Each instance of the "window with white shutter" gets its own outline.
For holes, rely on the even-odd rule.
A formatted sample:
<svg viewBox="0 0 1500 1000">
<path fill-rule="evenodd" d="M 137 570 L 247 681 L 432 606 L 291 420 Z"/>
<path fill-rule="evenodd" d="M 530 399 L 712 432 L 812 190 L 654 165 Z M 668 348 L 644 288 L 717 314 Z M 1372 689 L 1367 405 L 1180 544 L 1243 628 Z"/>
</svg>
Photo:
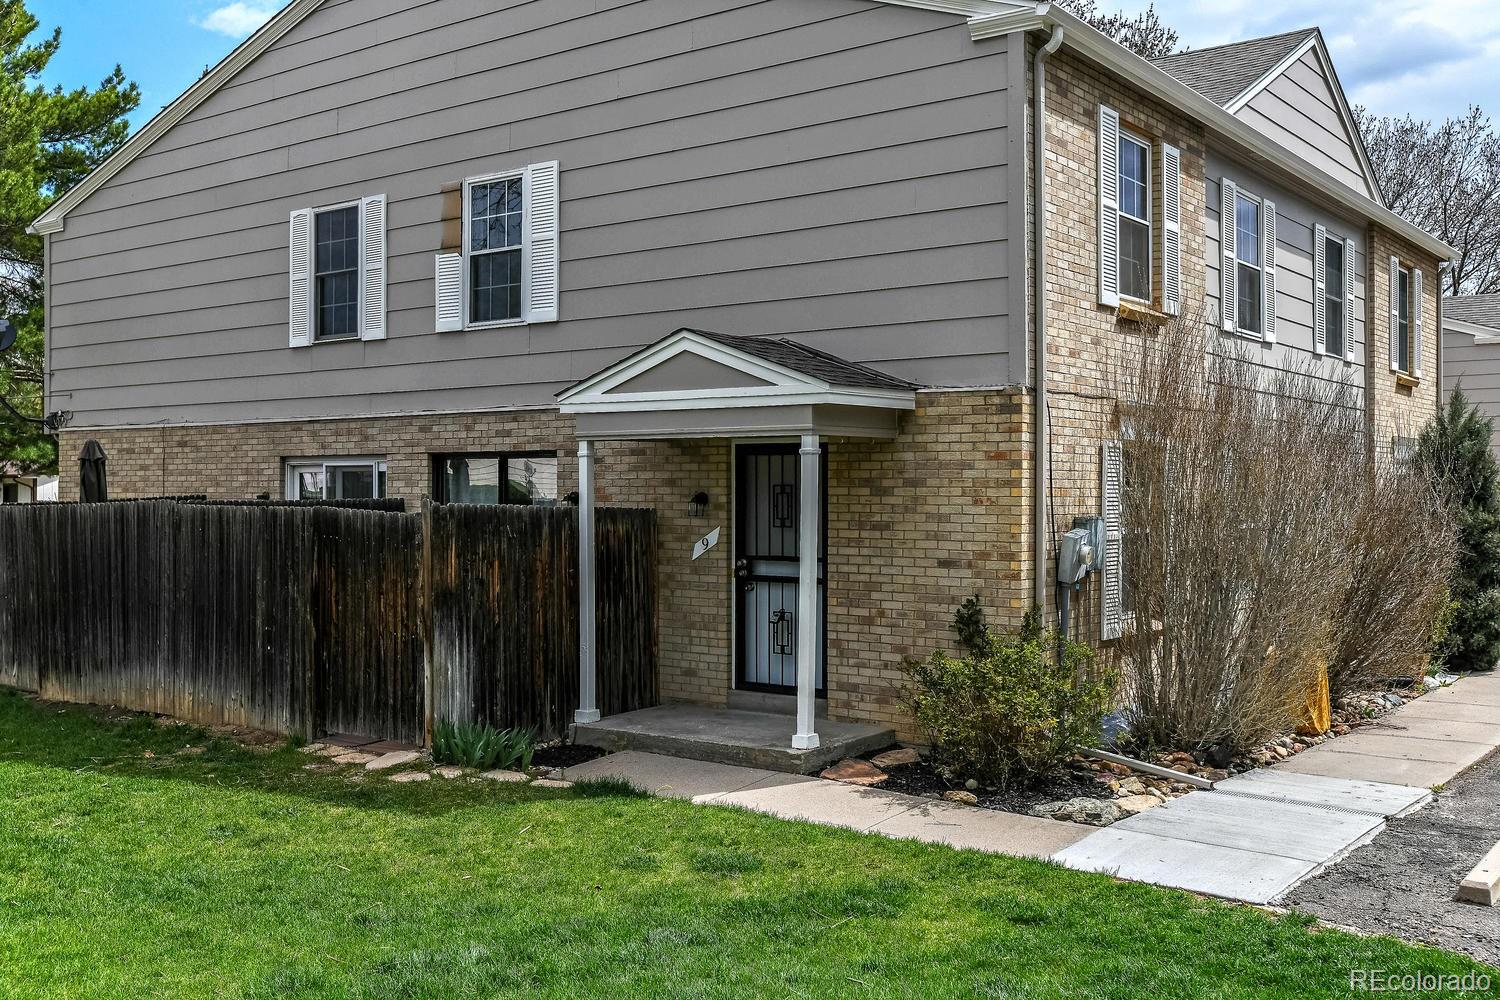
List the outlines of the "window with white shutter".
<svg viewBox="0 0 1500 1000">
<path fill-rule="evenodd" d="M 1162 174 L 1162 310 L 1169 315 L 1180 315 L 1182 294 L 1181 263 L 1181 156 L 1178 147 L 1164 143 L 1161 148 Z"/>
<path fill-rule="evenodd" d="M 1328 270 L 1327 247 L 1328 241 L 1326 227 L 1320 224 L 1314 226 L 1313 247 L 1313 306 L 1314 352 L 1320 355 L 1327 353 L 1328 343 Z"/>
<path fill-rule="evenodd" d="M 311 286 L 312 272 L 312 210 L 305 209 L 292 212 L 290 218 L 290 254 L 289 341 L 291 348 L 310 346 L 313 340 Z"/>
<path fill-rule="evenodd" d="M 1423 301 L 1424 297 L 1423 280 L 1423 272 L 1419 269 L 1414 268 L 1411 273 L 1410 332 L 1410 362 L 1409 373 L 1416 378 L 1422 378 Z"/>
<path fill-rule="evenodd" d="M 318 342 L 355 339 L 378 340 L 386 337 L 386 197 L 380 195 L 331 206 L 293 211 L 289 231 L 290 259 L 289 344 L 294 347 L 306 347 Z"/>
<path fill-rule="evenodd" d="M 1389 287 L 1388 291 L 1389 315 L 1389 363 L 1391 371 L 1398 372 L 1403 371 L 1404 347 L 1402 340 L 1402 298 L 1406 289 L 1398 257 L 1390 256 L 1388 264 Z"/>
<path fill-rule="evenodd" d="M 1354 326 L 1356 313 L 1355 308 L 1355 287 L 1356 271 L 1355 258 L 1357 249 L 1354 239 L 1346 239 L 1344 243 L 1344 293 L 1345 297 L 1344 328 L 1345 362 L 1352 362 L 1354 355 Z"/>
<path fill-rule="evenodd" d="M 1238 277 L 1237 240 L 1237 184 L 1228 178 L 1221 178 L 1220 234 L 1221 250 L 1221 285 L 1220 312 L 1223 329 L 1229 332 L 1237 330 Z"/>
<path fill-rule="evenodd" d="M 559 231 L 559 164 L 550 161 L 505 172 L 465 179 L 463 186 L 462 244 L 459 254 L 439 254 L 436 268 L 437 328 L 440 332 L 554 322 L 558 319 L 560 276 Z M 456 269 L 458 288 L 453 284 Z"/>
<path fill-rule="evenodd" d="M 1125 630 L 1123 535 L 1123 502 L 1124 466 L 1123 443 L 1115 441 L 1103 443 L 1101 466 L 1101 510 L 1105 527 L 1105 550 L 1102 555 L 1101 608 L 1101 636 L 1104 641 L 1119 639 Z"/>
<path fill-rule="evenodd" d="M 1104 105 L 1099 105 L 1097 129 L 1098 137 L 1099 204 L 1098 237 L 1099 303 L 1109 307 L 1118 307 L 1120 300 L 1120 272 L 1119 268 L 1120 240 L 1119 224 L 1120 192 L 1119 188 L 1120 120 L 1118 113 Z"/>
<path fill-rule="evenodd" d="M 1275 202 L 1264 198 L 1261 205 L 1262 227 L 1262 260 L 1263 302 L 1262 338 L 1267 343 L 1275 344 L 1277 333 L 1277 244 L 1276 225 L 1277 215 Z"/>
</svg>

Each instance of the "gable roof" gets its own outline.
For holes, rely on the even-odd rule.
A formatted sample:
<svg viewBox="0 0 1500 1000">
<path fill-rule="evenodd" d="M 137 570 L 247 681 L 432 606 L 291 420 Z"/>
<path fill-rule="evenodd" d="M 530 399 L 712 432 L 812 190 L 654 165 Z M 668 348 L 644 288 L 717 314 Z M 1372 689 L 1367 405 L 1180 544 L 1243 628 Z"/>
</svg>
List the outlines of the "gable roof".
<svg viewBox="0 0 1500 1000">
<path fill-rule="evenodd" d="M 1443 298 L 1444 327 L 1455 324 L 1486 328 L 1481 335 L 1492 335 L 1500 338 L 1500 293 Z M 1465 330 L 1461 332 L 1481 332 Z"/>
<path fill-rule="evenodd" d="M 1301 49 L 1308 40 L 1317 34 L 1316 29 L 1301 29 L 1285 33 L 1174 54 L 1151 60 L 1152 63 L 1223 107 L 1228 107 L 1253 87 L 1274 75 L 1274 71 Z"/>
<path fill-rule="evenodd" d="M 776 338 L 726 335 L 699 330 L 687 331 L 794 372 L 812 377 L 834 386 L 880 389 L 909 390 L 917 388 L 915 384 L 862 365 L 784 338 Z"/>
<path fill-rule="evenodd" d="M 1373 198 L 1384 205 L 1384 197 L 1356 120 L 1339 81 L 1320 29 L 1314 27 L 1157 58 L 1151 62 L 1236 116 L 1302 58 L 1310 54 L 1317 61 L 1345 133 L 1344 137 L 1358 164 L 1358 170 Z"/>
<path fill-rule="evenodd" d="M 1063 28 L 1067 47 L 1191 116 L 1253 161 L 1279 168 L 1283 174 L 1329 196 L 1346 209 L 1377 222 L 1444 260 L 1453 258 L 1453 249 L 1375 200 L 1353 190 L 1239 120 L 1221 106 L 1167 72 L 1114 41 L 1073 14 L 1045 0 L 877 0 L 885 3 L 966 17 L 975 41 L 1022 31 Z M 85 179 L 61 197 L 30 225 L 29 231 L 42 234 L 61 232 L 68 214 L 322 4 L 323 0 L 292 0 L 282 10 L 129 139 Z"/>
</svg>

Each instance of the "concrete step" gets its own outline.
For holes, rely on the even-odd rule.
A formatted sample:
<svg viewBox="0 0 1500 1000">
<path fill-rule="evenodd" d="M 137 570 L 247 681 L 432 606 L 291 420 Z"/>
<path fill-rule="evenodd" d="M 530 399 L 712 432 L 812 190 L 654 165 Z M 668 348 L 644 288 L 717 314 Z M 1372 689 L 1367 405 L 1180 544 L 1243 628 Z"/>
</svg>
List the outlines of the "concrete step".
<svg viewBox="0 0 1500 1000">
<path fill-rule="evenodd" d="M 798 774 L 813 774 L 846 757 L 857 756 L 895 744 L 894 731 L 880 726 L 823 719 L 816 724 L 821 746 L 811 750 L 796 750 L 790 747 L 796 720 L 785 715 L 681 705 L 652 708 L 605 718 L 599 722 L 574 726 L 574 742 L 615 752 L 633 751 Z"/>
</svg>

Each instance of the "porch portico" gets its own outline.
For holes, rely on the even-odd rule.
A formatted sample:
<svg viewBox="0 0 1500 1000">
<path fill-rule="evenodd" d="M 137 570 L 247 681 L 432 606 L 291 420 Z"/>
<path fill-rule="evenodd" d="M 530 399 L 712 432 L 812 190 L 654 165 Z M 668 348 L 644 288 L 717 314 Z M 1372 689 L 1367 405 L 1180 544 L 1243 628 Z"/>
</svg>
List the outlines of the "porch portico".
<svg viewBox="0 0 1500 1000">
<path fill-rule="evenodd" d="M 595 606 L 594 523 L 597 442 L 717 439 L 746 443 L 795 442 L 795 453 L 783 444 L 785 455 L 777 476 L 757 501 L 775 526 L 773 543 L 761 559 L 737 558 L 734 580 L 725 580 L 724 601 L 734 600 L 736 586 L 753 591 L 757 572 L 780 574 L 766 588 L 784 597 L 795 591 L 795 608 L 775 610 L 770 638 L 755 636 L 753 650 L 759 656 L 775 655 L 783 670 L 790 660 L 795 677 L 795 725 L 788 740 L 794 751 L 812 751 L 820 746 L 816 710 L 824 648 L 823 586 L 825 581 L 824 446 L 829 439 L 893 440 L 898 435 L 900 414 L 916 408 L 915 385 L 787 340 L 728 336 L 683 329 L 590 377 L 558 395 L 561 412 L 576 418 L 578 439 L 580 702 L 575 721 L 585 726 L 599 722 L 594 641 Z M 704 542 L 717 543 L 717 531 Z"/>
</svg>

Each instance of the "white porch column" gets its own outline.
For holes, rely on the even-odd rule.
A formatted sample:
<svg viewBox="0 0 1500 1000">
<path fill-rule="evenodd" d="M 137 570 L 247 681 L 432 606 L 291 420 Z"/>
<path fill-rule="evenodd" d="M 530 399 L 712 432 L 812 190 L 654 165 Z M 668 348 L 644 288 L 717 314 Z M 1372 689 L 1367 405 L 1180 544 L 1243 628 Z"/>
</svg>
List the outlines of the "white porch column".
<svg viewBox="0 0 1500 1000">
<path fill-rule="evenodd" d="M 818 662 L 822 644 L 822 626 L 818 584 L 821 522 L 821 456 L 820 437 L 815 434 L 804 434 L 800 441 L 799 564 L 797 627 L 797 723 L 792 745 L 794 749 L 807 750 L 819 747 L 819 738 L 815 730 L 816 684 Z"/>
<path fill-rule="evenodd" d="M 599 722 L 601 714 L 597 706 L 596 658 L 595 651 L 596 605 L 594 502 L 594 458 L 593 441 L 580 441 L 578 453 L 578 517 L 580 688 L 580 705 L 575 714 L 575 723 Z"/>
</svg>

